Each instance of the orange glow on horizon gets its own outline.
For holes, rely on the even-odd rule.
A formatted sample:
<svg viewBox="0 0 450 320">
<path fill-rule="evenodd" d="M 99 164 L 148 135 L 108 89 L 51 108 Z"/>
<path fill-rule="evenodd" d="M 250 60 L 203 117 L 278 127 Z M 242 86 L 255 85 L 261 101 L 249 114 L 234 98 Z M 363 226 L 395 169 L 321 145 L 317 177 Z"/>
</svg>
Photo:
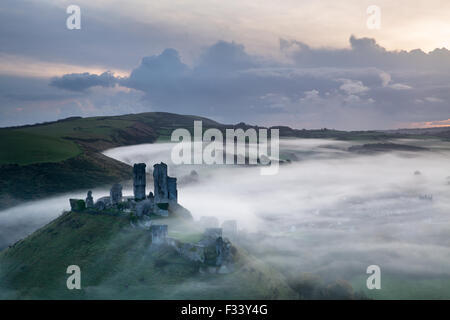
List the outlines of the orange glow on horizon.
<svg viewBox="0 0 450 320">
<path fill-rule="evenodd" d="M 410 128 L 423 128 L 442 127 L 450 127 L 450 119 L 445 119 L 447 120 L 430 121 L 420 122 L 411 123 L 407 126 Z"/>
</svg>

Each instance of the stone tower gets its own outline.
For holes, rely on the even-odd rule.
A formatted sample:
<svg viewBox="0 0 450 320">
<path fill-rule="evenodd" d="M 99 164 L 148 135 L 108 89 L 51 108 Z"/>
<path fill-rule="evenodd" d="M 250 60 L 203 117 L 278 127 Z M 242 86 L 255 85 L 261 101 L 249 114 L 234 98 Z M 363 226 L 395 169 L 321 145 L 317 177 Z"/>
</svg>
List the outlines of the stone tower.
<svg viewBox="0 0 450 320">
<path fill-rule="evenodd" d="M 140 163 L 138 164 L 134 164 L 133 169 L 133 186 L 134 196 L 136 200 L 142 200 L 146 198 L 146 171 L 145 173 L 146 164 L 144 163 Z"/>
<path fill-rule="evenodd" d="M 156 164 L 155 163 L 153 172 L 154 184 L 154 192 L 155 202 L 158 203 L 167 203 L 168 201 L 168 196 L 167 173 L 167 166 L 165 163 L 161 162 L 160 164 Z"/>
<path fill-rule="evenodd" d="M 167 165 L 162 162 L 159 164 L 155 164 L 153 172 L 154 184 L 154 195 L 156 203 L 177 203 L 177 179 L 173 177 L 169 177 L 167 173 Z"/>
<path fill-rule="evenodd" d="M 122 202 L 122 185 L 115 183 L 110 190 L 110 201 L 113 206 Z"/>
</svg>

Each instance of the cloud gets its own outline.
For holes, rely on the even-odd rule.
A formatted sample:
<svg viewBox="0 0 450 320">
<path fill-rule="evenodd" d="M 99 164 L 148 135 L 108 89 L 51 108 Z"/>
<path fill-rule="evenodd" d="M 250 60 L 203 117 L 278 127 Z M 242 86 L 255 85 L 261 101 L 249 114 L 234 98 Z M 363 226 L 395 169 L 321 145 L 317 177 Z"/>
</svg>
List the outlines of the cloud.
<svg viewBox="0 0 450 320">
<path fill-rule="evenodd" d="M 118 114 L 144 112 L 152 110 L 151 104 L 143 99 L 144 93 L 140 91 L 119 86 L 109 87 L 97 86 L 81 91 L 65 90 L 49 85 L 49 78 L 30 78 L 7 76 L 0 75 L 0 126 L 7 126 L 41 122 L 52 121 L 73 116 L 118 115 Z"/>
<path fill-rule="evenodd" d="M 350 95 L 357 94 L 365 92 L 369 90 L 369 88 L 363 85 L 364 84 L 360 81 L 356 81 L 348 79 L 340 79 L 343 83 L 340 87 L 340 89 Z"/>
<path fill-rule="evenodd" d="M 142 92 L 142 105 L 147 105 L 156 110 L 204 115 L 225 122 L 238 122 L 243 121 L 267 125 L 284 124 L 299 128 L 330 127 L 340 129 L 375 129 L 390 128 L 410 122 L 420 122 L 448 118 L 448 107 L 445 102 L 450 100 L 450 75 L 444 67 L 438 67 L 435 61 L 450 61 L 450 54 L 445 50 L 433 51 L 427 54 L 416 50 L 396 52 L 387 50 L 376 43 L 374 39 L 358 38 L 351 36 L 349 49 L 312 48 L 302 42 L 280 40 L 281 51 L 289 58 L 289 62 L 281 62 L 248 53 L 243 45 L 235 42 L 220 41 L 204 49 L 192 65 L 185 63 L 182 54 L 174 48 L 164 49 L 161 53 L 144 57 L 138 66 L 131 70 L 129 77 L 117 77 L 108 71 L 99 75 L 90 73 L 69 74 L 53 78 L 50 83 L 52 87 L 87 95 L 89 88 L 110 88 L 117 86 Z M 432 109 L 426 107 L 433 104 Z"/>
<path fill-rule="evenodd" d="M 181 62 L 180 54 L 174 49 L 166 49 L 159 55 L 151 56 L 142 58 L 140 65 L 132 71 L 129 78 L 122 81 L 122 85 L 141 90 L 145 92 L 154 91 L 155 87 L 159 90 L 163 89 L 167 86 L 171 86 L 177 83 L 183 77 L 188 73 L 188 66 Z"/>
<path fill-rule="evenodd" d="M 60 77 L 55 77 L 51 80 L 50 85 L 55 87 L 72 91 L 83 91 L 91 87 L 97 86 L 106 87 L 112 87 L 119 81 L 111 72 L 107 71 L 99 75 L 91 74 L 86 72 L 84 73 L 77 73 L 67 74 Z"/>
<path fill-rule="evenodd" d="M 429 102 L 436 103 L 443 102 L 445 101 L 439 98 L 433 97 L 426 97 L 425 100 Z"/>
<path fill-rule="evenodd" d="M 409 70 L 446 71 L 450 70 L 450 51 L 444 48 L 440 49 L 436 49 L 428 53 L 426 53 L 419 49 L 408 51 L 389 51 L 376 43 L 375 39 L 367 38 L 356 38 L 353 34 L 350 38 L 350 48 L 340 49 L 318 48 L 311 48 L 307 44 L 297 41 L 280 40 L 280 49 L 285 52 L 295 61 L 298 66 L 311 67 L 372 67 L 389 70 L 393 70 L 404 69 Z"/>
<path fill-rule="evenodd" d="M 397 90 L 408 90 L 412 89 L 412 87 L 404 84 L 398 83 L 390 85 L 390 88 Z"/>
<path fill-rule="evenodd" d="M 247 54 L 243 45 L 232 42 L 219 41 L 205 50 L 200 59 L 199 63 L 196 67 L 196 72 L 205 72 L 209 73 L 220 72 L 230 72 L 255 68 L 258 64 L 256 57 L 253 57 Z"/>
</svg>

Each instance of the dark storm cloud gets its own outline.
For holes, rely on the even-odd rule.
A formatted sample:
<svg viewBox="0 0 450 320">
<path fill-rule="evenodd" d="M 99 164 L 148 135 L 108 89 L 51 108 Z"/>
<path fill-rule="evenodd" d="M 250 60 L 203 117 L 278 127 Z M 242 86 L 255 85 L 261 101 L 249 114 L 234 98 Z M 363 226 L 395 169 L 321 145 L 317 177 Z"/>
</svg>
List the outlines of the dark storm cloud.
<svg viewBox="0 0 450 320">
<path fill-rule="evenodd" d="M 280 49 L 286 51 L 290 51 L 290 55 L 298 66 L 311 67 L 374 67 L 392 70 L 402 69 L 413 70 L 438 70 L 442 71 L 446 70 L 450 70 L 450 51 L 444 48 L 440 49 L 436 49 L 428 53 L 426 53 L 419 49 L 408 51 L 389 51 L 377 44 L 374 39 L 366 38 L 358 38 L 350 36 L 350 49 L 322 49 L 310 48 L 307 44 L 297 41 L 280 40 Z"/>
<path fill-rule="evenodd" d="M 74 116 L 114 115 L 128 113 L 135 113 L 148 111 L 151 107 L 148 102 L 142 99 L 143 93 L 136 90 L 113 87 L 108 87 L 96 86 L 84 91 L 73 91 L 63 90 L 49 85 L 49 78 L 31 78 L 16 76 L 9 76 L 0 75 L 0 127 L 51 121 Z"/>
<path fill-rule="evenodd" d="M 166 49 L 159 55 L 147 57 L 143 58 L 140 65 L 132 71 L 129 78 L 121 82 L 125 86 L 135 88 L 146 92 L 156 88 L 163 89 L 174 84 L 189 73 L 189 69 L 188 66 L 181 62 L 180 54 L 174 49 Z"/>
<path fill-rule="evenodd" d="M 199 63 L 196 67 L 196 71 L 210 73 L 220 72 L 224 73 L 254 68 L 260 66 L 256 57 L 253 57 L 247 54 L 243 45 L 233 42 L 229 43 L 224 41 L 220 41 L 215 44 L 207 48 L 201 56 Z"/>
<path fill-rule="evenodd" d="M 313 48 L 300 41 L 280 40 L 280 50 L 289 62 L 249 54 L 241 43 L 220 41 L 202 50 L 198 48 L 206 42 L 201 31 L 194 35 L 161 20 L 140 22 L 106 6 L 101 8 L 82 6 L 82 30 L 67 30 L 65 6 L 54 2 L 4 0 L 0 5 L 0 55 L 25 57 L 37 62 L 41 61 L 64 65 L 87 66 L 81 71 L 100 70 L 132 70 L 128 78 L 119 78 L 111 74 L 73 73 L 52 79 L 44 90 L 27 89 L 28 80 L 0 96 L 4 124 L 16 115 L 6 113 L 16 108 L 22 109 L 26 100 L 52 101 L 47 108 L 57 108 L 63 115 L 79 108 L 74 105 L 82 105 L 85 111 L 98 112 L 96 106 L 86 109 L 85 104 L 99 103 L 102 94 L 116 85 L 139 91 L 143 100 L 138 104 L 148 109 L 205 115 L 226 122 L 248 121 L 263 124 L 286 124 L 298 127 L 332 127 L 346 129 L 388 128 L 405 123 L 448 119 L 450 92 L 450 52 L 443 48 L 427 53 L 420 50 L 404 51 L 390 51 L 377 44 L 375 39 L 351 37 L 349 49 Z M 112 105 L 109 92 L 101 105 Z M 65 95 L 60 106 L 56 106 L 57 97 Z M 70 98 L 74 107 L 62 107 Z M 133 102 L 139 96 L 133 91 Z M 96 99 L 85 101 L 91 98 L 94 90 Z M 36 118 L 42 114 L 36 111 Z M 24 120 L 20 118 L 13 123 Z"/>
<path fill-rule="evenodd" d="M 81 73 L 75 74 L 75 73 L 63 75 L 62 77 L 56 77 L 51 80 L 50 85 L 59 88 L 66 89 L 72 91 L 83 91 L 89 88 L 94 86 L 109 87 L 113 87 L 117 83 L 119 79 L 115 77 L 111 72 L 105 72 L 100 75 L 91 74 L 87 73 Z"/>
<path fill-rule="evenodd" d="M 371 39 L 358 39 L 351 36 L 349 49 L 314 49 L 296 41 L 280 40 L 280 49 L 293 61 L 284 64 L 248 54 L 242 44 L 220 41 L 205 49 L 193 66 L 184 64 L 180 53 L 174 49 L 166 49 L 160 54 L 143 58 L 139 66 L 134 69 L 128 78 L 110 79 L 110 83 L 118 83 L 122 86 L 139 90 L 145 93 L 145 99 L 159 110 L 201 114 L 231 121 L 287 122 L 292 125 L 320 127 L 321 126 L 358 129 L 367 128 L 385 128 L 412 121 L 417 122 L 429 119 L 448 119 L 449 84 L 450 77 L 446 69 L 450 64 L 450 53 L 446 50 L 436 50 L 428 54 L 414 50 L 410 52 L 389 52 Z M 84 75 L 79 87 L 86 88 L 100 84 L 91 81 L 90 75 Z M 70 89 L 71 84 L 60 78 L 54 79 L 62 88 Z M 439 66 L 446 61 L 446 66 Z"/>
<path fill-rule="evenodd" d="M 204 49 L 193 64 L 185 56 L 199 51 L 198 40 L 184 37 L 183 30 L 175 30 L 160 21 L 157 25 L 147 21 L 143 23 L 123 17 L 113 10 L 83 7 L 81 30 L 69 31 L 65 26 L 66 15 L 64 7 L 48 3 L 5 0 L 0 6 L 0 54 L 18 55 L 41 61 L 82 66 L 86 64 L 86 72 L 97 66 L 106 66 L 104 70 L 123 69 L 132 70 L 129 77 L 119 78 L 108 72 L 102 74 L 74 73 L 51 79 L 44 90 L 35 90 L 27 80 L 0 96 L 2 123 L 32 122 L 32 115 L 17 118 L 15 110 L 27 108 L 33 112 L 31 105 L 42 102 L 33 115 L 40 119 L 44 108 L 51 117 L 69 115 L 74 109 L 76 114 L 94 114 L 107 106 L 119 113 L 124 103 L 116 104 L 109 91 L 117 85 L 139 91 L 131 93 L 133 103 L 140 109 L 168 111 L 204 115 L 226 122 L 243 121 L 264 124 L 287 124 L 296 127 L 332 127 L 345 129 L 386 128 L 404 123 L 448 119 L 450 53 L 444 49 L 437 49 L 427 54 L 419 50 L 395 52 L 386 50 L 372 39 L 351 37 L 349 49 L 312 48 L 302 42 L 280 40 L 280 51 L 291 61 L 284 63 L 248 53 L 242 44 L 220 41 Z M 166 49 L 169 43 L 178 50 Z M 137 67 L 139 58 L 144 56 Z"/>
</svg>

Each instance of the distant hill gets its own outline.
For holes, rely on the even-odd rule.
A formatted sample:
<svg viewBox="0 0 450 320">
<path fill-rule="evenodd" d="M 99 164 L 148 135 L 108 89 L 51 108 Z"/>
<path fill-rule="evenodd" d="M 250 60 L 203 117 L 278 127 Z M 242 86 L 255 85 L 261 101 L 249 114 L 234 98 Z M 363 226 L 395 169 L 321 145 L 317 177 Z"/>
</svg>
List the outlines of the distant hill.
<svg viewBox="0 0 450 320">
<path fill-rule="evenodd" d="M 353 152 L 367 154 L 377 153 L 381 152 L 400 151 L 414 152 L 425 151 L 429 150 L 429 149 L 422 147 L 407 145 L 402 144 L 386 143 L 375 143 L 371 144 L 366 144 L 348 147 L 348 151 Z"/>
<path fill-rule="evenodd" d="M 121 215 L 96 214 L 67 212 L 26 238 L 0 253 L 0 299 L 293 299 L 297 296 L 290 288 L 281 274 L 248 255 L 245 251 L 239 249 L 235 272 L 224 274 L 199 273 L 199 264 L 183 258 L 171 247 L 152 247 L 150 231 L 132 226 L 128 217 Z M 69 265 L 78 265 L 81 270 L 81 290 L 68 290 L 66 286 L 67 277 L 66 270 Z M 166 218 L 163 223 L 170 224 L 169 230 L 181 230 L 175 234 L 179 237 L 190 237 L 182 233 L 190 228 L 189 221 L 174 218 Z"/>
<path fill-rule="evenodd" d="M 101 152 L 107 149 L 121 146 L 170 140 L 171 132 L 178 128 L 185 128 L 193 132 L 193 120 L 201 120 L 204 129 L 215 128 L 223 131 L 227 128 L 258 129 L 259 127 L 243 123 L 233 124 L 223 124 L 203 117 L 160 112 L 147 112 L 149 113 L 84 118 L 74 117 L 52 122 L 7 128 L 0 128 L 0 209 L 13 206 L 25 201 L 76 190 L 98 187 L 130 178 L 130 166 L 105 156 Z M 409 136 L 397 132 L 361 131 L 346 132 L 326 128 L 315 130 L 299 130 L 284 126 L 274 126 L 280 133 L 280 137 L 307 138 L 320 138 L 367 141 L 382 141 L 394 137 Z"/>
<path fill-rule="evenodd" d="M 417 128 L 399 129 L 378 131 L 384 133 L 393 135 L 412 136 L 427 136 L 439 138 L 444 139 L 450 139 L 450 126 L 446 126 L 442 127 L 419 128 Z"/>
</svg>

